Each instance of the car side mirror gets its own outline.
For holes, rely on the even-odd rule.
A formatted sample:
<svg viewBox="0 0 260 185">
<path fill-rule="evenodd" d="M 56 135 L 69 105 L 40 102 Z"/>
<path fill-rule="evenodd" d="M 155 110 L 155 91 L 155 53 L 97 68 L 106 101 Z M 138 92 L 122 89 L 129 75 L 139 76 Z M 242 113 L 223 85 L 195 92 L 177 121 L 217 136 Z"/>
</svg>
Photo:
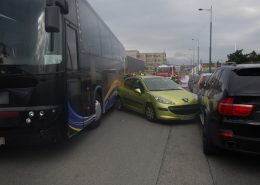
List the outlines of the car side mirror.
<svg viewBox="0 0 260 185">
<path fill-rule="evenodd" d="M 140 95 L 142 94 L 141 89 L 139 88 L 135 89 L 134 88 L 134 92 Z"/>
</svg>

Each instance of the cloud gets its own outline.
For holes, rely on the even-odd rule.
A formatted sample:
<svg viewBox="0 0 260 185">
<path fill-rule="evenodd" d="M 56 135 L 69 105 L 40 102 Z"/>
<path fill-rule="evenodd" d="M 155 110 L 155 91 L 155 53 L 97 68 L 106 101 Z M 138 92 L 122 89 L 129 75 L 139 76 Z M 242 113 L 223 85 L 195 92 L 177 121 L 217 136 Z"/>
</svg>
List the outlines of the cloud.
<svg viewBox="0 0 260 185">
<path fill-rule="evenodd" d="M 259 17 L 260 1 L 256 0 L 248 0 L 244 1 L 238 0 L 181 0 L 183 1 L 172 0 L 88 0 L 94 8 L 115 34 L 127 49 L 137 49 L 144 52 L 162 51 L 166 51 L 168 58 L 172 61 L 177 61 L 181 63 L 189 63 L 191 55 L 189 49 L 197 48 L 197 42 L 192 41 L 192 37 L 200 40 L 200 56 L 203 61 L 208 61 L 209 41 L 209 28 L 210 12 L 206 11 L 198 11 L 198 8 L 210 8 L 211 3 L 213 6 L 213 29 L 212 52 L 212 57 L 213 61 L 222 60 L 226 60 L 226 55 L 234 51 L 235 45 L 239 48 L 249 52 L 253 50 L 260 51 L 259 40 L 260 22 Z"/>
</svg>

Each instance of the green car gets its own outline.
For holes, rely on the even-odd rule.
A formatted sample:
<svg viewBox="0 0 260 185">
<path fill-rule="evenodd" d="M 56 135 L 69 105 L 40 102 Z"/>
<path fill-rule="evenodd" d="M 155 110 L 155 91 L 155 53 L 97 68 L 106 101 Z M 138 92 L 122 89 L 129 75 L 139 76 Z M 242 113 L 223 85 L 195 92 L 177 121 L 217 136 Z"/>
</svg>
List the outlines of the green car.
<svg viewBox="0 0 260 185">
<path fill-rule="evenodd" d="M 197 100 L 197 95 L 193 94 L 182 88 L 177 84 L 171 80 L 163 77 L 153 76 L 139 76 L 127 78 L 124 82 L 119 88 L 117 107 L 120 110 L 124 108 L 130 109 L 139 113 L 144 114 L 148 120 L 153 121 L 158 119 L 163 120 L 190 120 L 195 118 L 199 110 L 199 106 Z"/>
</svg>

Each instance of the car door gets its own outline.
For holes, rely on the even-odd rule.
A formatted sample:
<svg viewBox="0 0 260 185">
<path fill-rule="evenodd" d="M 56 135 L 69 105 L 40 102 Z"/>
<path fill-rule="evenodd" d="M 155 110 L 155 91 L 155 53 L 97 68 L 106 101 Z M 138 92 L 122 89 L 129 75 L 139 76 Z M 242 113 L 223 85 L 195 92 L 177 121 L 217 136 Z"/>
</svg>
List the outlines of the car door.
<svg viewBox="0 0 260 185">
<path fill-rule="evenodd" d="M 142 79 L 136 78 L 133 81 L 132 87 L 130 91 L 129 92 L 129 98 L 131 99 L 132 103 L 132 109 L 138 112 L 143 113 L 144 113 L 145 103 L 146 103 L 145 89 L 143 84 L 141 80 Z"/>
<path fill-rule="evenodd" d="M 130 98 L 130 94 L 131 90 L 133 87 L 134 79 L 132 78 L 127 78 L 124 82 L 123 88 L 122 86 L 120 89 L 120 90 L 119 94 L 123 104 L 124 104 L 125 107 L 129 108 L 133 107 L 133 104 L 131 99 Z"/>
</svg>

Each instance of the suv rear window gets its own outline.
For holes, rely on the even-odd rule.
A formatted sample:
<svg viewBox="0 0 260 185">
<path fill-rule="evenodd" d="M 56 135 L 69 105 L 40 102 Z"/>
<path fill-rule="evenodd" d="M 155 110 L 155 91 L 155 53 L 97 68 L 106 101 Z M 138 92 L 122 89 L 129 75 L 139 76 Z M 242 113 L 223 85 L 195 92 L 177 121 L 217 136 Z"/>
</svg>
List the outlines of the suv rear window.
<svg viewBox="0 0 260 185">
<path fill-rule="evenodd" d="M 258 94 L 259 96 L 260 90 L 260 68 L 247 68 L 245 69 L 236 69 L 231 72 L 230 86 L 230 90 L 232 94 L 250 95 L 252 94 L 253 95 Z"/>
<path fill-rule="evenodd" d="M 236 74 L 239 76 L 260 76 L 260 68 L 250 68 L 248 69 L 241 69 L 236 71 Z"/>
</svg>

